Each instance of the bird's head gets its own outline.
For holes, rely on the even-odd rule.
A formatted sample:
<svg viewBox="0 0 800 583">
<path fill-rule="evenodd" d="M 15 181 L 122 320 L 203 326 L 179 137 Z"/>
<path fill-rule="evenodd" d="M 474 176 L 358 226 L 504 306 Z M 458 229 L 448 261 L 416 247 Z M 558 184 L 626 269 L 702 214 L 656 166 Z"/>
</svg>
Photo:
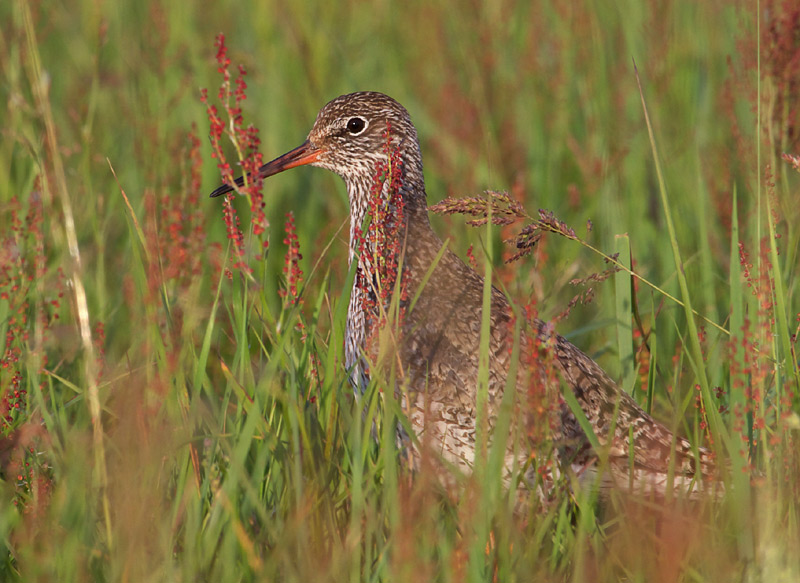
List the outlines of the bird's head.
<svg viewBox="0 0 800 583">
<path fill-rule="evenodd" d="M 377 92 L 359 92 L 341 96 L 329 102 L 320 111 L 306 141 L 296 148 L 261 167 L 258 173 L 262 179 L 297 166 L 310 165 L 327 169 L 341 176 L 349 184 L 358 182 L 365 183 L 372 179 L 378 162 L 386 162 L 391 152 L 399 151 L 404 164 L 411 163 L 421 176 L 421 160 L 416 131 L 405 108 L 392 98 Z M 229 185 L 223 185 L 212 193 L 212 198 L 233 190 Z M 244 179 L 240 178 L 236 182 L 241 185 Z"/>
</svg>

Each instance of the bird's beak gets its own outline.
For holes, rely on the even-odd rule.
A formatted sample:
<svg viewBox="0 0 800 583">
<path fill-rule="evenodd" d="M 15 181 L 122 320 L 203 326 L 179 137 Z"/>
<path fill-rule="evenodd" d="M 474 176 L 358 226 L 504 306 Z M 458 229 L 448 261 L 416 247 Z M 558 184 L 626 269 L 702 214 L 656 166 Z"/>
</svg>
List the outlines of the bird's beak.
<svg viewBox="0 0 800 583">
<path fill-rule="evenodd" d="M 308 140 L 298 147 L 262 166 L 258 171 L 256 178 L 266 178 L 289 169 L 299 166 L 313 163 L 324 150 L 315 146 Z M 216 197 L 227 193 L 233 190 L 232 186 L 224 184 L 213 191 L 209 197 Z M 242 186 L 244 183 L 244 177 L 240 177 L 235 180 L 236 186 Z"/>
</svg>

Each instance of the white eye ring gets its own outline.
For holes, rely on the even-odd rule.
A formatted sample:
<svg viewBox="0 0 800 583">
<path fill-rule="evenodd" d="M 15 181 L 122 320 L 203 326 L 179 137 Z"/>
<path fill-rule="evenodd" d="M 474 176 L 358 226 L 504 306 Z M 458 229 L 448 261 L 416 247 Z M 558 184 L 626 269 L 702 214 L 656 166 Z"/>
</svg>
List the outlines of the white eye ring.
<svg viewBox="0 0 800 583">
<path fill-rule="evenodd" d="M 353 136 L 359 135 L 365 131 L 369 124 L 367 120 L 362 117 L 356 116 L 349 119 L 346 124 L 346 128 L 349 134 Z"/>
</svg>

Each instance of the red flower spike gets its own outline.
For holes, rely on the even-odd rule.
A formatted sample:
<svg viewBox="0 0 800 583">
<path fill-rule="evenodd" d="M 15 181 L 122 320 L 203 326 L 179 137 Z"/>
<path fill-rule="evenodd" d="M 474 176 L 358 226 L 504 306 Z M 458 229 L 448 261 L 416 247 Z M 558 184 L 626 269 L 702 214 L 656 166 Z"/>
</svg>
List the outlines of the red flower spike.
<svg viewBox="0 0 800 583">
<path fill-rule="evenodd" d="M 229 184 L 233 184 L 233 173 L 221 146 L 221 139 L 224 134 L 232 142 L 239 157 L 239 163 L 245 176 L 257 176 L 258 170 L 264 163 L 259 151 L 260 143 L 257 129 L 253 126 L 245 127 L 242 104 L 246 97 L 247 84 L 245 80 L 247 72 L 241 64 L 237 68 L 237 74 L 231 87 L 230 59 L 228 58 L 224 35 L 219 35 L 216 40 L 218 69 L 223 77 L 218 94 L 224 108 L 226 121 L 222 119 L 216 106 L 209 104 L 207 90 L 202 90 L 201 99 L 206 106 L 210 125 L 209 133 L 212 145 L 212 156 L 217 158 L 223 181 Z M 268 249 L 268 240 L 265 236 L 269 226 L 264 210 L 261 179 L 250 179 L 241 187 L 236 187 L 234 192 L 245 195 L 249 203 L 251 214 L 251 228 L 248 235 L 261 240 L 261 249 Z M 253 269 L 248 265 L 245 235 L 240 226 L 240 222 L 232 205 L 233 193 L 223 207 L 223 214 L 229 239 L 233 246 L 232 261 L 234 269 L 240 269 L 251 274 Z M 256 253 L 258 259 L 265 257 L 265 253 Z"/>
<path fill-rule="evenodd" d="M 303 273 L 299 266 L 299 261 L 303 258 L 299 251 L 299 241 L 296 232 L 293 213 L 289 212 L 286 216 L 285 230 L 286 236 L 283 241 L 287 246 L 283 271 L 286 276 L 286 284 L 284 289 L 279 291 L 279 295 L 288 300 L 291 305 L 302 303 L 302 299 L 298 295 L 298 288 L 302 282 Z"/>
</svg>

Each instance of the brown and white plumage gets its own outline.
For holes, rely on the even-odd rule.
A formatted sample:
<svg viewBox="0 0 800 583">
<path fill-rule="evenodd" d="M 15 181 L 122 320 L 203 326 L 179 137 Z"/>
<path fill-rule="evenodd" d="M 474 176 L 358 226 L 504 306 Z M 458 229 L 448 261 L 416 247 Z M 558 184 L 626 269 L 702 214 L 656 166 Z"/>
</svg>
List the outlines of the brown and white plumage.
<svg viewBox="0 0 800 583">
<path fill-rule="evenodd" d="M 360 391 L 379 367 L 380 349 L 372 341 L 386 321 L 382 311 L 388 308 L 392 297 L 378 299 L 374 281 L 377 268 L 374 256 L 386 250 L 358 244 L 376 182 L 376 166 L 395 163 L 394 172 L 399 171 L 399 208 L 387 179 L 380 192 L 384 209 L 396 214 L 397 228 L 390 231 L 393 241 L 382 240 L 383 247 L 393 242 L 400 251 L 405 308 L 413 306 L 396 324 L 399 329 L 391 336 L 390 362 L 398 364 L 397 377 L 411 423 L 421 442 L 428 444 L 445 459 L 468 471 L 474 464 L 483 279 L 447 248 L 437 260 L 443 243 L 430 227 L 420 148 L 415 129 L 406 110 L 392 98 L 376 92 L 361 92 L 341 96 L 328 103 L 319 113 L 306 143 L 260 168 L 262 178 L 305 163 L 337 172 L 346 182 L 351 211 L 349 262 L 357 261 L 358 273 L 351 295 L 346 332 L 346 360 L 354 386 Z M 593 360 L 537 319 L 525 330 L 527 357 L 517 376 L 516 395 L 522 423 L 552 423 L 552 438 L 563 467 L 571 466 L 579 475 L 595 473 L 599 457 L 607 461 L 601 483 L 646 493 L 664 494 L 672 462 L 675 490 L 692 497 L 703 490 L 716 474 L 711 453 L 678 437 L 643 411 L 635 401 L 620 389 Z M 493 287 L 491 299 L 491 328 L 487 414 L 492 427 L 507 381 L 513 337 L 512 310 L 505 296 Z M 545 373 L 535 370 L 538 360 L 546 361 L 573 392 L 603 451 L 596 452 L 571 410 L 560 398 L 558 387 L 550 387 L 546 395 L 552 415 L 533 415 L 527 410 L 531 377 Z M 525 447 L 508 455 L 507 466 L 528 456 Z M 231 191 L 226 184 L 212 193 L 212 197 Z M 536 445 L 529 440 L 527 450 Z M 533 433 L 523 428 L 522 435 Z"/>
</svg>

